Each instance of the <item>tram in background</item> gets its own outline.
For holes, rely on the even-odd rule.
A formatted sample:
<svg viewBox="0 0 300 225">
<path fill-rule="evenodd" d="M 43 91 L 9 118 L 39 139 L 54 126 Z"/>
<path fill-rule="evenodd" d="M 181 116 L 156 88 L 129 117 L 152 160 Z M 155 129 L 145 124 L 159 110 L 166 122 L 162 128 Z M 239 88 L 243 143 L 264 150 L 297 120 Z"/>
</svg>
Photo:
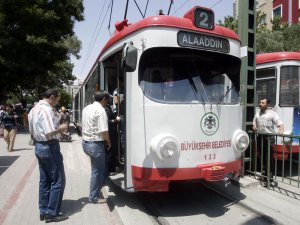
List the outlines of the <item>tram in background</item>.
<svg viewBox="0 0 300 225">
<path fill-rule="evenodd" d="M 272 53 L 259 54 L 256 58 L 256 90 L 258 99 L 264 96 L 270 99 L 270 106 L 278 113 L 284 124 L 285 134 L 300 136 L 300 98 L 299 94 L 300 72 L 300 52 L 276 52 Z M 292 140 L 286 137 L 284 145 L 282 139 L 278 137 L 277 143 L 274 147 L 274 151 L 273 156 L 280 160 L 288 160 L 290 157 L 290 153 L 299 153 L 299 139 L 293 138 Z"/>
<path fill-rule="evenodd" d="M 182 18 L 165 15 L 159 15 L 145 18 L 130 25 L 126 19 L 116 24 L 116 31 L 104 47 L 74 100 L 73 107 L 75 122 L 80 126 L 82 108 L 93 102 L 93 94 L 99 88 L 112 94 L 116 88 L 124 90 L 120 95 L 124 102 L 124 112 L 126 136 L 125 145 L 125 161 L 120 160 L 120 143 L 117 146 L 118 164 L 124 164 L 123 170 L 109 178 L 128 191 L 168 191 L 170 182 L 181 180 L 191 180 L 204 179 L 210 181 L 216 181 L 227 180 L 226 177 L 238 177 L 241 167 L 241 155 L 247 148 L 249 144 L 249 137 L 242 129 L 242 110 L 239 93 L 240 83 L 240 41 L 237 34 L 228 29 L 214 24 L 214 14 L 212 10 L 198 6 L 189 10 Z M 124 81 L 123 88 L 120 88 L 119 76 Z M 121 142 L 120 138 L 110 137 Z"/>
</svg>

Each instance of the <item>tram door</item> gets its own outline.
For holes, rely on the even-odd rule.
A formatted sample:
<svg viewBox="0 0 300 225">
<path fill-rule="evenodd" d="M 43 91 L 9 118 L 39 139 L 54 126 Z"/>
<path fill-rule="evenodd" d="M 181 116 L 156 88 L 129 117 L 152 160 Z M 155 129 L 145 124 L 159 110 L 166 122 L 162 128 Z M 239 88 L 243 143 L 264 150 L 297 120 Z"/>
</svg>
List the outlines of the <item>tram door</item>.
<svg viewBox="0 0 300 225">
<path fill-rule="evenodd" d="M 117 86 L 113 94 L 114 112 L 115 116 L 118 121 L 117 126 L 117 139 L 118 149 L 117 166 L 117 170 L 119 170 L 123 171 L 124 167 L 125 158 L 126 138 L 125 133 L 126 135 L 126 129 L 125 124 L 126 118 L 125 111 L 126 113 L 125 107 L 126 109 L 125 102 L 126 104 L 125 97 L 125 83 L 124 74 L 122 73 L 118 73 L 117 84 Z"/>
<path fill-rule="evenodd" d="M 120 55 L 117 53 L 110 57 L 103 63 L 104 69 L 104 89 L 110 93 L 111 97 L 110 106 L 111 112 L 107 111 L 108 119 L 109 132 L 112 145 L 111 149 L 108 155 L 108 169 L 110 174 L 120 173 L 124 171 L 125 153 L 125 91 L 125 87 L 124 74 L 120 67 Z"/>
</svg>

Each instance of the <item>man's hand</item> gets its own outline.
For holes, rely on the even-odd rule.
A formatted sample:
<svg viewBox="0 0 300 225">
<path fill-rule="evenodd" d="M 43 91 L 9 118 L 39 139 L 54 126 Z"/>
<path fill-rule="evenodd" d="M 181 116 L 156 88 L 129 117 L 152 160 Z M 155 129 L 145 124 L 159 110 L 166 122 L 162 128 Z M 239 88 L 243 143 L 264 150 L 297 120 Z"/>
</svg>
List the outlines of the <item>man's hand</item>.
<svg viewBox="0 0 300 225">
<path fill-rule="evenodd" d="M 66 123 L 62 123 L 64 124 L 61 124 L 58 128 L 59 133 L 63 133 L 63 132 L 67 131 L 68 127 L 68 124 Z"/>
<path fill-rule="evenodd" d="M 111 142 L 106 141 L 106 149 L 109 150 L 110 150 L 111 146 Z"/>
<path fill-rule="evenodd" d="M 255 133 L 257 130 L 256 124 L 255 126 L 254 124 L 252 128 Z"/>
</svg>

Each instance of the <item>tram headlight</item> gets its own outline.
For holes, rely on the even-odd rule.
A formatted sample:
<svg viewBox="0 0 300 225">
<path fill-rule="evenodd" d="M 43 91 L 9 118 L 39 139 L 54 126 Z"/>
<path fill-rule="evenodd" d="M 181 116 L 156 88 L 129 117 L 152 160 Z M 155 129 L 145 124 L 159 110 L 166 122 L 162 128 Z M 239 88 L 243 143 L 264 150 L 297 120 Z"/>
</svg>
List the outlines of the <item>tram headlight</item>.
<svg viewBox="0 0 300 225">
<path fill-rule="evenodd" d="M 249 143 L 249 138 L 248 134 L 245 131 L 239 130 L 235 132 L 233 136 L 233 146 L 236 151 L 241 152 L 245 151 L 248 147 Z"/>
<path fill-rule="evenodd" d="M 151 151 L 157 155 L 161 160 L 171 160 L 178 157 L 179 155 L 179 146 L 178 142 L 173 136 L 167 135 L 159 135 L 155 137 L 151 143 Z"/>
</svg>

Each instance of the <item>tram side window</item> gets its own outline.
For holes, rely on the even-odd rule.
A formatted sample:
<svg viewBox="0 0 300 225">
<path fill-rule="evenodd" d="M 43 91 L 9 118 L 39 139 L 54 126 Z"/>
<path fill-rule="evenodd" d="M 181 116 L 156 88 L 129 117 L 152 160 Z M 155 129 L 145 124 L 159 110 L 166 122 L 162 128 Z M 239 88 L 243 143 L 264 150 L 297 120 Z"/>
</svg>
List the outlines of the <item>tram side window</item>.
<svg viewBox="0 0 300 225">
<path fill-rule="evenodd" d="M 276 103 L 276 69 L 274 68 L 269 68 L 265 69 L 261 69 L 257 70 L 256 78 L 256 82 L 257 100 L 258 100 L 257 105 L 259 104 L 259 100 L 263 98 L 266 98 L 270 99 L 270 106 L 274 107 Z"/>
<path fill-rule="evenodd" d="M 85 97 L 84 106 L 91 104 L 94 100 L 94 93 L 99 90 L 99 86 L 98 69 L 96 68 L 92 74 L 88 81 L 85 85 Z"/>
<path fill-rule="evenodd" d="M 299 81 L 300 71 L 299 66 L 283 66 L 282 68 L 281 66 L 280 86 L 280 106 L 298 106 L 300 105 L 299 100 Z"/>
</svg>

